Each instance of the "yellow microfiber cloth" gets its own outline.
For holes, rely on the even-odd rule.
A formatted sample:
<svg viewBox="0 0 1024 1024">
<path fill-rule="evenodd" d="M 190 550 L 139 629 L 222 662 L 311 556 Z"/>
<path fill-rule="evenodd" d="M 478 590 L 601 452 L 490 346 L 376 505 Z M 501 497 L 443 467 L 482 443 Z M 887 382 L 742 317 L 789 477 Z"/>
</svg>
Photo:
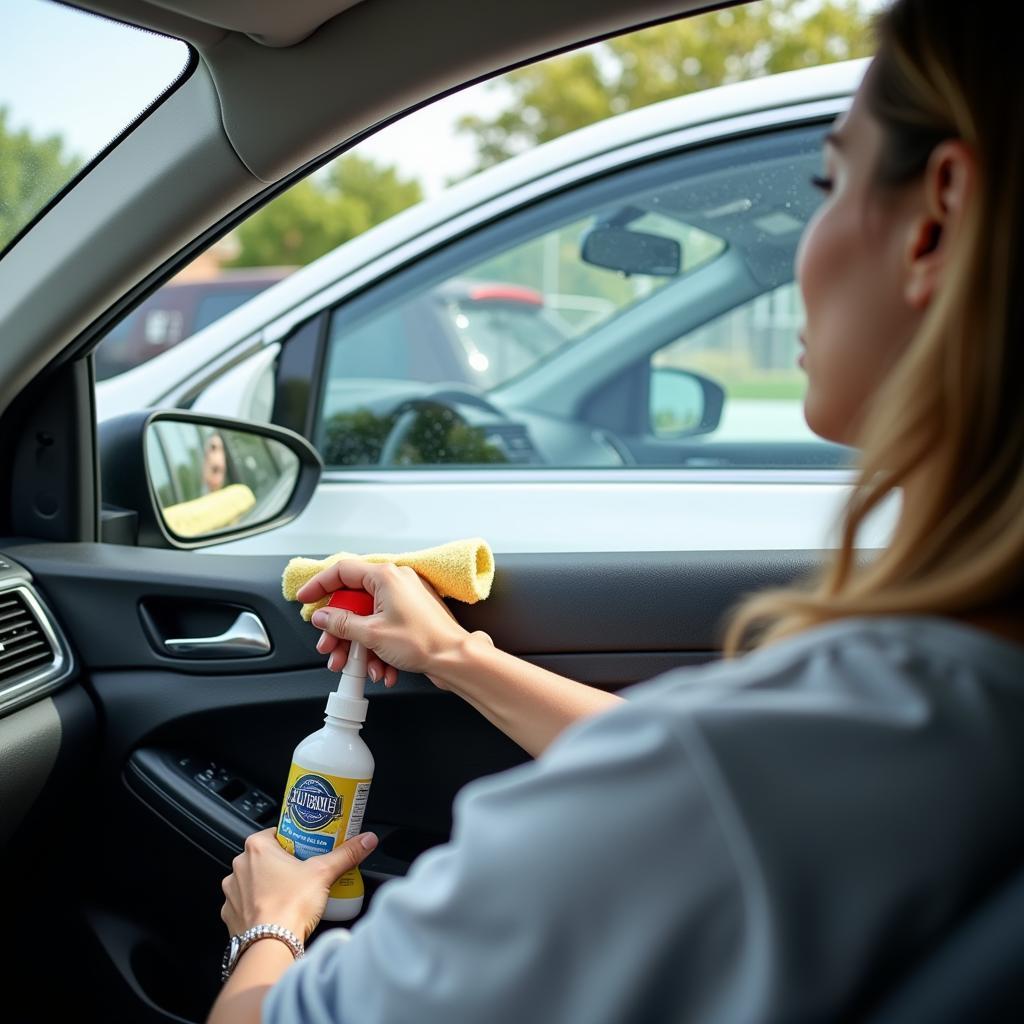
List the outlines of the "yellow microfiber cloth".
<svg viewBox="0 0 1024 1024">
<path fill-rule="evenodd" d="M 488 598 L 494 577 L 494 558 L 490 546 L 480 538 L 468 538 L 409 553 L 358 555 L 340 552 L 321 560 L 298 557 L 290 560 L 284 570 L 282 578 L 282 593 L 287 600 L 294 601 L 298 590 L 315 575 L 335 562 L 347 558 L 358 558 L 373 563 L 391 562 L 399 566 L 409 566 L 434 587 L 441 597 L 452 597 L 470 604 Z M 302 619 L 308 621 L 315 610 L 327 604 L 328 597 L 316 602 L 304 604 L 301 610 Z"/>
<path fill-rule="evenodd" d="M 251 489 L 245 484 L 233 484 L 194 499 L 165 507 L 162 512 L 166 525 L 177 535 L 183 537 L 194 537 L 204 535 L 234 524 L 239 518 L 255 506 L 256 498 Z"/>
</svg>

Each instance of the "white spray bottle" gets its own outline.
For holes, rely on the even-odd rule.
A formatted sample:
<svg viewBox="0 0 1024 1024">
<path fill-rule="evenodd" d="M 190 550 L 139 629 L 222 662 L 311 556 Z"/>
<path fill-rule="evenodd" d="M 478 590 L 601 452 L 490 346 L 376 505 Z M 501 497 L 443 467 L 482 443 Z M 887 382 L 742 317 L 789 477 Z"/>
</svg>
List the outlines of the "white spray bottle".
<svg viewBox="0 0 1024 1024">
<path fill-rule="evenodd" d="M 359 734 L 369 704 L 364 696 L 367 656 L 363 645 L 353 642 L 337 690 L 328 696 L 324 726 L 301 741 L 294 751 L 278 826 L 278 841 L 286 850 L 303 860 L 327 852 L 360 832 L 374 768 L 374 759 Z M 347 921 L 358 915 L 363 905 L 364 883 L 357 867 L 343 874 L 331 887 L 324 920 Z M 328 604 L 363 615 L 373 613 L 373 596 L 361 590 L 336 590 Z"/>
</svg>

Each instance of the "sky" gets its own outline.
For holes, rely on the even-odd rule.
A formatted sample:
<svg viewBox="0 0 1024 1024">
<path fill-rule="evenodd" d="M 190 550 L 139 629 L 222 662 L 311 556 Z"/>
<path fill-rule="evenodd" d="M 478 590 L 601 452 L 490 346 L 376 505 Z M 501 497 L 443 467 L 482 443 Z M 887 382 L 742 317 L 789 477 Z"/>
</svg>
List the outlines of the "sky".
<svg viewBox="0 0 1024 1024">
<path fill-rule="evenodd" d="M 35 137 L 60 134 L 67 140 L 69 149 L 87 160 L 97 153 L 174 81 L 188 59 L 185 45 L 42 0 L 0 0 L 0 107 L 8 107 L 8 124 L 16 129 L 28 127 Z M 359 145 L 358 153 L 398 167 L 404 175 L 419 178 L 428 197 L 442 190 L 449 179 L 463 176 L 473 168 L 475 153 L 471 138 L 455 131 L 456 121 L 468 112 L 491 116 L 503 105 L 501 91 L 485 83 L 465 89 L 395 123 Z M 882 0 L 872 0 L 868 6 L 877 7 Z"/>
<path fill-rule="evenodd" d="M 61 134 L 72 151 L 89 160 L 174 81 L 188 59 L 185 45 L 42 0 L 0 0 L 0 106 L 8 107 L 8 123 L 16 130 L 27 126 L 35 137 Z M 454 131 L 455 122 L 465 113 L 491 114 L 502 104 L 500 95 L 480 84 L 437 102 L 391 126 L 361 144 L 358 151 L 381 162 L 398 165 L 404 174 L 419 178 L 427 195 L 437 194 L 450 178 L 464 175 L 473 167 L 475 152 L 471 139 Z"/>
</svg>

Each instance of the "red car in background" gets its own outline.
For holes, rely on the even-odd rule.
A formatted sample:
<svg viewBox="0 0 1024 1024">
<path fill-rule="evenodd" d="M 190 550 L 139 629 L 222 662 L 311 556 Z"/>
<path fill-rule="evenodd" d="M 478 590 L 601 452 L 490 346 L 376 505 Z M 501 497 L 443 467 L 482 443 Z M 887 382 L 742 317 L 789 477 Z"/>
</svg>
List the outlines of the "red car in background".
<svg viewBox="0 0 1024 1024">
<path fill-rule="evenodd" d="M 103 380 L 128 370 L 158 355 L 217 320 L 272 285 L 288 276 L 295 267 L 256 267 L 221 271 L 209 279 L 173 279 L 157 291 L 117 325 L 103 340 L 95 351 L 96 380 Z"/>
<path fill-rule="evenodd" d="M 400 314 L 345 328 L 345 343 L 339 350 L 348 376 L 467 382 L 482 388 L 491 388 L 513 377 L 564 345 L 570 339 L 563 327 L 549 315 L 541 292 L 514 284 L 455 280 L 447 282 L 404 306 Z M 166 351 L 289 275 L 294 267 L 271 267 L 221 271 L 217 276 L 200 280 L 171 280 L 116 326 L 96 349 L 96 378 L 100 381 L 113 377 Z"/>
</svg>

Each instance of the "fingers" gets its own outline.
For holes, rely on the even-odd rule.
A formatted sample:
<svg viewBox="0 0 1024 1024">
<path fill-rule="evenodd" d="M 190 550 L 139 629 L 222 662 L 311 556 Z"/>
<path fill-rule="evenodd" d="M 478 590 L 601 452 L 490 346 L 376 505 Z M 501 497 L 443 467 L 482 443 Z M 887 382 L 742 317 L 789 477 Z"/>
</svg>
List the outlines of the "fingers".
<svg viewBox="0 0 1024 1024">
<path fill-rule="evenodd" d="M 327 654 L 327 667 L 332 671 L 340 672 L 347 661 L 350 645 L 348 641 L 342 640 L 329 634 L 323 634 L 330 637 L 330 644 L 317 645 L 318 652 Z"/>
<path fill-rule="evenodd" d="M 312 858 L 305 863 L 314 864 L 333 881 L 346 872 L 359 865 L 378 845 L 378 838 L 373 832 L 367 832 L 348 840 L 328 853 Z"/>
<path fill-rule="evenodd" d="M 262 852 L 270 848 L 281 850 L 280 846 L 276 841 L 276 827 L 271 827 L 249 834 L 246 838 L 244 845 L 245 852 L 250 853 Z M 234 858 L 233 867 L 237 867 L 237 863 L 241 856 Z"/>
<path fill-rule="evenodd" d="M 339 560 L 313 577 L 296 592 L 296 598 L 304 603 L 309 603 L 317 601 L 337 590 L 344 588 L 365 590 L 372 594 L 376 593 L 376 587 L 383 565 L 370 563 L 355 558 Z"/>
<path fill-rule="evenodd" d="M 323 632 L 316 645 L 316 650 L 323 655 L 328 655 L 337 647 L 340 642 L 338 638 L 329 633 Z"/>
<path fill-rule="evenodd" d="M 337 638 L 363 643 L 368 649 L 373 647 L 372 639 L 377 627 L 378 615 L 363 616 L 344 609 L 324 607 L 314 613 L 311 620 L 314 626 L 324 630 Z"/>
<path fill-rule="evenodd" d="M 322 654 L 327 654 L 327 668 L 333 672 L 341 672 L 346 663 L 350 646 L 349 642 L 324 633 L 317 645 L 317 651 Z M 397 670 L 392 669 L 389 677 L 388 672 L 389 666 L 370 651 L 367 660 L 367 674 L 373 682 L 384 682 L 388 686 L 393 686 L 397 680 Z M 329 638 L 329 642 L 325 641 L 324 637 Z"/>
<path fill-rule="evenodd" d="M 375 655 L 369 655 L 367 661 L 367 674 L 372 682 L 378 682 L 383 678 L 385 670 L 385 665 L 381 659 Z"/>
</svg>

